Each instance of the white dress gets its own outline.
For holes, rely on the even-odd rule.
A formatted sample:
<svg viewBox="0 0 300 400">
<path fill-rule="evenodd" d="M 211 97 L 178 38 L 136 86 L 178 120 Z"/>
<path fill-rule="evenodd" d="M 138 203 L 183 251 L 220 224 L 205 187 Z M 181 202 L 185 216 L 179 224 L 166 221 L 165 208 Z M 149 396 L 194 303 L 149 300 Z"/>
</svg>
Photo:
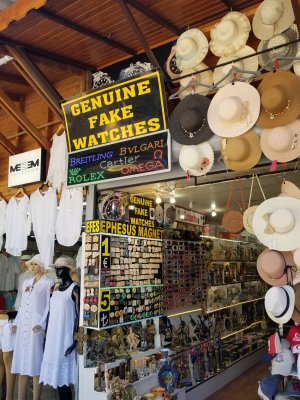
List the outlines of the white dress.
<svg viewBox="0 0 300 400">
<path fill-rule="evenodd" d="M 45 329 L 47 316 L 49 308 L 50 294 L 50 290 L 53 283 L 45 274 L 37 283 L 33 285 L 34 278 L 25 280 L 22 289 L 22 298 L 18 313 L 14 323 L 17 327 L 15 349 L 13 356 L 12 367 L 11 372 L 23 375 L 35 376 L 39 376 L 43 355 L 43 347 L 45 334 L 43 330 L 37 334 L 32 331 L 33 327 L 38 325 Z"/>
<path fill-rule="evenodd" d="M 8 253 L 15 256 L 21 256 L 22 251 L 27 249 L 27 237 L 30 233 L 31 226 L 29 212 L 29 199 L 27 195 L 20 198 L 12 197 L 9 201 L 6 208 L 6 216 L 5 223 L 6 239 L 5 248 Z"/>
<path fill-rule="evenodd" d="M 77 283 L 73 283 L 64 291 L 55 290 L 52 295 L 50 302 L 50 311 L 47 332 L 45 347 L 40 376 L 40 383 L 47 384 L 55 388 L 63 386 L 75 385 L 77 382 L 77 360 L 76 349 L 73 350 L 71 354 L 65 357 L 66 350 L 73 344 L 74 326 L 76 315 L 75 304 L 72 298 L 72 292 Z"/>
<path fill-rule="evenodd" d="M 0 202 L 0 250 L 2 249 L 3 241 L 3 235 L 5 232 L 5 222 L 6 208 L 7 204 L 3 198 Z"/>
<path fill-rule="evenodd" d="M 46 267 L 53 263 L 55 235 L 55 228 L 57 213 L 57 200 L 56 191 L 50 187 L 46 192 L 42 192 L 38 189 L 31 194 L 30 201 L 30 210 L 33 229 L 38 248 L 42 261 Z"/>
<path fill-rule="evenodd" d="M 50 150 L 50 158 L 47 177 L 47 182 L 49 182 L 52 187 L 60 193 L 62 186 L 66 184 L 67 177 L 68 155 L 66 135 L 64 131 L 60 136 L 54 135 L 52 139 L 53 140 L 51 149 Z"/>
<path fill-rule="evenodd" d="M 61 245 L 66 246 L 73 246 L 79 239 L 82 227 L 83 203 L 83 195 L 82 188 L 73 188 L 71 189 L 63 189 L 61 198 L 59 208 L 56 225 L 56 236 L 57 240 Z"/>
</svg>

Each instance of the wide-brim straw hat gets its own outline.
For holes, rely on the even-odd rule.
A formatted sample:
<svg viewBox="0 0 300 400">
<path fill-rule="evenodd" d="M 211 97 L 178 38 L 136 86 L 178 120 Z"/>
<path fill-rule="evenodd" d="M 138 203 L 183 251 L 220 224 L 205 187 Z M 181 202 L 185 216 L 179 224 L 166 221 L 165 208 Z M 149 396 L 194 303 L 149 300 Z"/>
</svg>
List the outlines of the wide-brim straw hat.
<svg viewBox="0 0 300 400">
<path fill-rule="evenodd" d="M 274 36 L 286 30 L 294 23 L 295 17 L 291 0 L 264 0 L 258 7 L 255 12 L 252 23 L 253 33 L 258 39 L 265 40 L 271 39 Z"/>
<path fill-rule="evenodd" d="M 190 175 L 197 176 L 201 176 L 206 174 L 212 167 L 214 163 L 214 152 L 212 147 L 207 141 L 198 145 L 182 146 L 179 156 L 179 163 L 181 167 L 184 171 Z"/>
<path fill-rule="evenodd" d="M 300 227 L 300 200 L 290 197 L 287 203 L 286 197 L 275 197 L 266 200 L 259 205 L 256 210 L 253 217 L 253 230 L 259 241 L 269 248 L 281 251 L 292 251 L 299 247 Z"/>
<path fill-rule="evenodd" d="M 260 52 L 268 49 L 271 50 L 258 55 L 258 62 L 265 70 L 269 71 L 273 71 L 274 67 L 272 60 L 272 56 L 273 48 L 280 45 L 286 45 L 276 49 L 276 57 L 295 57 L 297 53 L 298 49 L 298 43 L 291 43 L 299 38 L 297 26 L 294 23 L 291 28 L 273 37 L 269 40 L 265 41 L 261 41 L 258 46 L 257 51 Z M 287 70 L 291 68 L 293 64 L 293 59 L 283 59 L 278 61 L 279 63 L 280 69 Z"/>
<path fill-rule="evenodd" d="M 193 28 L 195 29 L 190 29 L 181 34 L 177 40 L 176 47 L 176 63 L 179 69 L 183 71 L 187 69 L 196 67 L 200 62 L 204 59 L 208 52 L 208 42 L 206 37 L 199 29 Z"/>
<path fill-rule="evenodd" d="M 226 62 L 230 62 L 232 63 L 219 67 L 215 67 L 213 74 L 213 80 L 215 84 L 221 80 L 228 72 L 230 72 L 233 66 L 240 69 L 247 71 L 258 71 L 258 57 L 254 49 L 248 46 L 245 46 L 233 54 L 229 56 L 225 56 L 220 58 L 217 63 L 217 66 Z M 237 80 L 249 79 L 251 78 L 251 74 L 237 72 Z M 232 76 L 229 76 L 221 82 L 223 85 L 232 81 Z M 251 54 L 251 57 L 238 61 L 234 61 L 243 57 L 250 56 Z"/>
<path fill-rule="evenodd" d="M 209 105 L 211 101 L 208 97 L 197 94 L 187 96 L 177 104 L 170 118 L 170 131 L 172 138 L 180 144 L 189 145 L 196 145 L 206 141 L 214 135 L 208 124 L 207 119 L 207 113 Z"/>
<path fill-rule="evenodd" d="M 243 224 L 246 231 L 251 234 L 254 234 L 252 220 L 253 222 L 253 217 L 256 210 L 257 206 L 251 206 L 246 209 L 243 214 Z"/>
<path fill-rule="evenodd" d="M 211 39 L 210 44 L 210 49 L 213 54 L 220 57 L 224 56 L 228 56 L 235 53 L 245 46 L 248 39 L 251 28 L 250 22 L 247 16 L 239 12 L 234 11 L 227 14 L 216 24 L 212 28 L 210 32 Z"/>
<path fill-rule="evenodd" d="M 170 54 L 166 62 L 165 67 L 166 70 L 169 76 L 172 80 L 178 78 L 180 75 L 182 71 L 178 68 L 176 61 L 176 46 L 173 46 L 171 50 Z"/>
<path fill-rule="evenodd" d="M 228 84 L 220 89 L 213 98 L 210 104 L 207 115 L 208 123 L 212 131 L 217 135 L 228 138 L 238 136 L 246 132 L 253 127 L 258 117 L 260 110 L 260 97 L 258 91 L 251 84 L 242 82 L 236 82 L 233 84 Z"/>
<path fill-rule="evenodd" d="M 263 129 L 260 140 L 261 148 L 264 154 L 269 160 L 273 161 L 284 162 L 288 162 L 298 158 L 300 155 L 300 120 L 296 120 L 284 126 L 280 126 L 270 129 Z"/>
<path fill-rule="evenodd" d="M 300 324 L 300 283 L 298 283 L 294 285 L 295 299 L 295 304 L 293 313 L 291 319 L 295 322 L 299 324 Z"/>
<path fill-rule="evenodd" d="M 265 249 L 259 254 L 257 261 L 257 269 L 258 273 L 263 281 L 272 286 L 281 286 L 293 282 L 296 275 L 296 270 L 292 252 L 280 252 L 275 250 Z M 285 268 L 288 266 L 289 268 Z"/>
<path fill-rule="evenodd" d="M 274 128 L 274 127 L 286 125 L 294 121 L 300 114 L 300 77 L 288 71 L 278 70 L 274 73 L 267 73 L 257 88 L 261 98 L 261 106 L 259 116 L 256 122 L 256 126 L 263 128 Z"/>
<path fill-rule="evenodd" d="M 288 196 L 296 198 L 300 200 L 300 189 L 293 183 L 289 181 L 284 180 L 281 185 L 281 194 L 285 194 Z"/>
<path fill-rule="evenodd" d="M 27 261 L 25 263 L 28 268 L 32 267 L 31 266 L 31 264 L 35 264 L 39 265 L 42 269 L 45 269 L 45 266 L 43 262 L 42 261 L 40 254 L 37 254 L 35 255 Z"/>
<path fill-rule="evenodd" d="M 209 92 L 210 88 L 205 86 L 199 85 L 199 83 L 204 84 L 208 86 L 213 86 L 213 75 L 211 69 L 201 73 L 197 72 L 208 68 L 207 64 L 201 63 L 195 68 L 188 69 L 181 73 L 180 86 L 180 90 L 189 85 L 191 85 L 188 88 L 180 92 L 178 95 L 179 98 L 182 99 L 193 92 L 197 94 L 205 95 Z M 196 82 L 192 87 L 192 81 L 195 80 Z M 194 74 L 187 77 L 184 76 L 190 74 Z"/>
<path fill-rule="evenodd" d="M 267 292 L 265 298 L 265 308 L 268 315 L 274 322 L 281 324 L 287 323 L 291 318 L 294 309 L 295 303 L 295 293 L 293 288 L 289 285 L 279 286 L 270 288 Z"/>
<path fill-rule="evenodd" d="M 239 136 L 231 138 L 223 138 L 221 144 L 221 152 L 224 163 L 227 168 L 232 170 L 241 171 L 249 170 L 257 164 L 261 157 L 262 152 L 260 145 L 260 138 L 253 129 Z"/>
</svg>

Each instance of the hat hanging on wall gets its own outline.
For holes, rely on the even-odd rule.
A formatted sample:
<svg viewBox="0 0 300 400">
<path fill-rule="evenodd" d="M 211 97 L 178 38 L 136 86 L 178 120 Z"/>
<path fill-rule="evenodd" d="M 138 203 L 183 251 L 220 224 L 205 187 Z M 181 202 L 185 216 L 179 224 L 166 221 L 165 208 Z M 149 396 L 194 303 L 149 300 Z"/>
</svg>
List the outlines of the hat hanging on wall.
<svg viewBox="0 0 300 400">
<path fill-rule="evenodd" d="M 294 289 L 288 285 L 283 286 L 278 286 L 270 288 L 267 292 L 265 298 L 265 308 L 268 315 L 274 322 L 282 324 L 286 323 L 290 320 L 293 313 L 295 302 L 295 296 Z"/>
<path fill-rule="evenodd" d="M 176 48 L 176 63 L 178 67 L 183 71 L 187 69 L 196 67 L 200 62 L 204 59 L 208 52 L 208 43 L 207 39 L 203 33 L 198 29 L 194 28 L 186 31 L 180 35 L 177 41 Z"/>
<path fill-rule="evenodd" d="M 300 76 L 300 60 L 294 60 L 293 64 L 293 68 L 294 72 L 297 76 Z M 296 56 L 296 58 L 300 58 L 300 46 L 298 42 L 298 48 Z"/>
<path fill-rule="evenodd" d="M 204 96 L 209 92 L 210 88 L 208 87 L 199 85 L 199 83 L 211 86 L 213 85 L 213 75 L 211 69 L 204 72 L 198 73 L 197 72 L 208 68 L 207 64 L 201 63 L 196 67 L 192 69 L 188 69 L 182 72 L 180 76 L 182 77 L 180 80 L 180 89 L 190 85 L 188 88 L 182 91 L 177 95 L 181 99 L 192 93 L 194 88 L 194 93 L 200 94 Z M 192 82 L 193 78 L 196 81 L 194 87 L 192 86 Z M 194 74 L 187 77 L 184 76 L 190 74 Z"/>
<path fill-rule="evenodd" d="M 258 7 L 255 12 L 253 19 L 252 25 L 254 34 L 258 39 L 265 40 L 271 39 L 274 36 L 286 30 L 294 23 L 295 17 L 291 0 L 264 0 Z"/>
<path fill-rule="evenodd" d="M 216 24 L 212 28 L 210 32 L 211 39 L 210 44 L 210 49 L 213 54 L 220 57 L 224 56 L 228 56 L 238 51 L 245 46 L 248 39 L 251 28 L 251 25 L 247 16 L 239 12 L 234 11 L 227 14 Z"/>
<path fill-rule="evenodd" d="M 182 146 L 179 156 L 179 163 L 182 169 L 190 175 L 197 176 L 205 175 L 212 167 L 214 163 L 214 154 L 213 150 L 211 146 L 207 141 L 198 145 Z"/>
<path fill-rule="evenodd" d="M 291 319 L 295 322 L 299 324 L 300 324 L 300 283 L 298 283 L 294 285 L 295 299 L 295 305 L 293 313 Z"/>
<path fill-rule="evenodd" d="M 253 217 L 253 230 L 259 241 L 267 247 L 281 251 L 292 251 L 299 247 L 300 227 L 300 199 L 290 198 L 288 202 L 287 202 L 285 197 L 275 197 L 266 200 L 259 205 L 256 210 Z"/>
<path fill-rule="evenodd" d="M 286 181 L 284 180 L 281 186 L 281 194 L 286 194 L 287 196 L 296 198 L 300 200 L 300 189 L 293 183 L 289 181 Z"/>
<path fill-rule="evenodd" d="M 256 126 L 263 128 L 273 128 L 279 126 L 288 124 L 294 121 L 300 114 L 300 77 L 288 71 L 277 70 L 275 73 L 267 73 L 259 85 L 257 89 L 261 97 L 261 106 L 259 116 L 256 122 Z"/>
<path fill-rule="evenodd" d="M 228 62 L 232 62 L 231 64 L 223 65 L 225 66 L 215 68 L 213 74 L 213 80 L 215 84 L 221 80 L 232 68 L 233 65 L 237 68 L 249 71 L 258 71 L 258 58 L 254 49 L 248 46 L 245 46 L 233 54 L 229 56 L 222 57 L 218 60 L 217 65 L 219 65 Z M 247 79 L 251 77 L 251 75 L 246 73 L 237 72 L 237 80 Z M 232 76 L 228 76 L 225 80 L 222 81 L 222 84 L 228 83 L 232 81 Z M 248 56 L 252 55 L 254 56 L 239 61 L 235 61 L 236 59 Z"/>
<path fill-rule="evenodd" d="M 207 116 L 209 125 L 212 131 L 217 135 L 224 137 L 233 137 L 238 136 L 248 131 L 255 123 L 258 117 L 260 109 L 260 97 L 258 91 L 250 84 L 242 82 L 236 82 L 233 84 L 228 84 L 222 88 L 216 93 L 211 102 L 209 107 Z"/>
<path fill-rule="evenodd" d="M 207 122 L 207 111 L 211 100 L 207 97 L 197 94 L 192 95 L 189 95 L 179 102 L 170 117 L 170 132 L 173 139 L 179 143 L 186 145 L 196 145 L 206 141 L 214 135 Z"/>
<path fill-rule="evenodd" d="M 223 138 L 221 144 L 221 152 L 224 163 L 227 168 L 232 170 L 241 171 L 249 170 L 257 164 L 260 158 L 262 153 L 260 145 L 260 139 L 254 130 L 249 130 L 249 131 L 237 137 L 229 138 Z"/>
<path fill-rule="evenodd" d="M 280 252 L 275 250 L 265 249 L 259 254 L 257 261 L 257 269 L 258 273 L 263 281 L 272 286 L 281 286 L 293 282 L 296 275 L 296 270 L 292 252 Z"/>
<path fill-rule="evenodd" d="M 298 43 L 289 43 L 296 40 L 299 38 L 298 30 L 296 24 L 293 24 L 289 29 L 273 37 L 269 40 L 265 41 L 261 41 L 258 45 L 257 51 L 260 52 L 269 49 L 270 51 L 258 55 L 259 65 L 263 67 L 268 71 L 273 71 L 274 67 L 272 62 L 268 65 L 267 65 L 270 61 L 273 53 L 272 49 L 279 45 L 285 45 L 284 47 L 278 48 L 274 51 L 276 57 L 295 57 L 297 53 L 298 49 Z M 293 60 L 279 60 L 280 69 L 284 69 L 287 70 L 291 68 L 293 64 Z"/>
<path fill-rule="evenodd" d="M 95 72 L 97 73 L 92 74 L 93 78 L 93 89 L 98 88 L 100 88 L 114 82 L 112 78 L 106 73 L 101 71 Z"/>
<path fill-rule="evenodd" d="M 260 140 L 261 148 L 265 156 L 272 161 L 284 162 L 288 162 L 298 158 L 300 155 L 300 120 L 296 120 L 284 126 L 280 126 L 270 129 L 263 129 Z"/>
<path fill-rule="evenodd" d="M 176 61 L 176 46 L 173 46 L 171 50 L 170 54 L 166 62 L 165 67 L 166 70 L 169 76 L 172 80 L 178 78 L 180 75 L 182 71 L 178 68 Z"/>
</svg>

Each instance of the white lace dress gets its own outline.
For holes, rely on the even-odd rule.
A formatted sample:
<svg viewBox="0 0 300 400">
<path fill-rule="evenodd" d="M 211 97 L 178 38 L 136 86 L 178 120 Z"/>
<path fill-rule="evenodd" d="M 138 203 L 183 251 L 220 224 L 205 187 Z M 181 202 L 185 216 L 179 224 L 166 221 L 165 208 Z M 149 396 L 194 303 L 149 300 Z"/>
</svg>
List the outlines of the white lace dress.
<svg viewBox="0 0 300 400">
<path fill-rule="evenodd" d="M 64 291 L 55 290 L 52 295 L 50 302 L 50 310 L 45 347 L 40 376 L 40 383 L 47 384 L 55 388 L 63 386 L 75 385 L 77 382 L 77 354 L 75 348 L 71 354 L 66 357 L 65 352 L 73 344 L 74 325 L 76 318 L 76 313 L 75 304 L 72 298 L 72 292 L 77 283 L 73 283 Z"/>
<path fill-rule="evenodd" d="M 47 182 L 49 182 L 53 188 L 60 192 L 62 187 L 62 185 L 66 185 L 67 173 L 68 158 L 67 151 L 67 144 L 66 133 L 64 132 L 59 136 L 55 134 L 53 136 L 53 142 L 52 146 L 50 150 L 50 158 L 47 177 Z"/>
</svg>

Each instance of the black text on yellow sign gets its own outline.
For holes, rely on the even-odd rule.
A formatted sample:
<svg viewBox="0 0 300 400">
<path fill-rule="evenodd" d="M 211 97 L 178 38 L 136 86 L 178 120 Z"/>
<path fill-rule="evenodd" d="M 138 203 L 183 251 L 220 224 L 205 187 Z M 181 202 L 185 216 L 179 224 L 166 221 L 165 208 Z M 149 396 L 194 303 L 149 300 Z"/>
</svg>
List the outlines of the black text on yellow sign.
<svg viewBox="0 0 300 400">
<path fill-rule="evenodd" d="M 65 119 L 68 142 L 69 152 L 75 152 L 80 150 L 115 142 L 122 141 L 126 139 L 163 130 L 167 128 L 167 122 L 166 103 L 163 84 L 159 71 L 155 71 L 115 83 L 106 86 L 72 98 L 62 103 L 62 107 Z"/>
<path fill-rule="evenodd" d="M 87 220 L 86 223 L 86 233 L 107 233 L 121 235 L 143 237 L 151 239 L 163 239 L 163 230 L 146 226 L 138 225 L 133 225 L 126 222 L 119 222 L 104 220 Z"/>
<path fill-rule="evenodd" d="M 100 290 L 100 305 L 99 303 L 100 312 L 110 311 L 110 290 Z"/>
</svg>

